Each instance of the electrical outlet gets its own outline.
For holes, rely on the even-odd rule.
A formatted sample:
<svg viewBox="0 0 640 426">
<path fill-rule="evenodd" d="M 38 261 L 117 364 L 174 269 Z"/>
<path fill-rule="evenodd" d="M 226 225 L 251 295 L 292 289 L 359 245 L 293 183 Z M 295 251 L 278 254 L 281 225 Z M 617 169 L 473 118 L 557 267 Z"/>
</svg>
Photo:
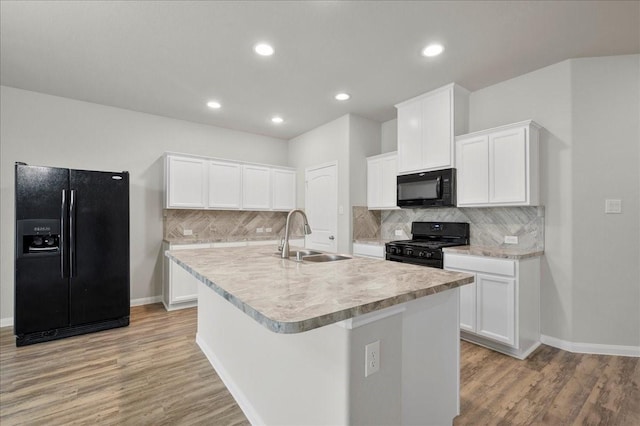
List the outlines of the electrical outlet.
<svg viewBox="0 0 640 426">
<path fill-rule="evenodd" d="M 379 371 L 380 367 L 380 342 L 379 340 L 369 344 L 365 346 L 365 378 Z"/>
<path fill-rule="evenodd" d="M 272 232 L 272 228 L 267 228 L 266 227 L 265 232 L 270 233 Z"/>
<path fill-rule="evenodd" d="M 507 244 L 518 244 L 518 236 L 505 236 L 504 239 L 504 243 Z"/>
<path fill-rule="evenodd" d="M 190 229 L 184 229 L 183 231 L 183 235 L 186 236 L 188 236 L 193 235 L 193 231 Z"/>
<path fill-rule="evenodd" d="M 264 228 L 262 227 L 258 228 L 256 228 L 256 233 L 264 233 Z"/>
<path fill-rule="evenodd" d="M 608 214 L 618 214 L 622 213 L 622 200 L 618 199 L 606 199 L 605 202 L 605 213 Z"/>
<path fill-rule="evenodd" d="M 403 235 L 403 231 L 399 229 L 396 229 L 395 232 L 395 236 L 401 236 Z"/>
</svg>

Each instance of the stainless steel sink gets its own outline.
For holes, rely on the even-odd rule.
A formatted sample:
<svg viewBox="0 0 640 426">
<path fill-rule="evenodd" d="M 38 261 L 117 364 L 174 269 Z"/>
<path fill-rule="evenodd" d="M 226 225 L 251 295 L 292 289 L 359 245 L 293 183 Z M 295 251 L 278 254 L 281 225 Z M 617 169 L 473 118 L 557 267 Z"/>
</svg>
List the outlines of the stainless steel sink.
<svg viewBox="0 0 640 426">
<path fill-rule="evenodd" d="M 313 255 L 319 255 L 324 253 L 317 251 L 312 250 L 308 250 L 304 249 L 306 250 L 291 250 L 289 253 L 289 258 L 300 260 L 302 260 L 303 257 Z M 281 252 L 277 252 L 273 254 L 281 258 L 282 253 Z"/>
<path fill-rule="evenodd" d="M 313 255 L 318 255 L 323 254 L 322 252 L 311 250 L 297 250 L 299 251 L 292 250 L 294 251 L 290 251 L 290 257 L 299 257 L 297 256 L 303 257 Z"/>
<path fill-rule="evenodd" d="M 328 262 L 342 260 L 347 260 L 353 258 L 345 255 L 335 254 L 317 254 L 313 255 L 303 256 L 302 260 L 305 262 Z"/>
</svg>

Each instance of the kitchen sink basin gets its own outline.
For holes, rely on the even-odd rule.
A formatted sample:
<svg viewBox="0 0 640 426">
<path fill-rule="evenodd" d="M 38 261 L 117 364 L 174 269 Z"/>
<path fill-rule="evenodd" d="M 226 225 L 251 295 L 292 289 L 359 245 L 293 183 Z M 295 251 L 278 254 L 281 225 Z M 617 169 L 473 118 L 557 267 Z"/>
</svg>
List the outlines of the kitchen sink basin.
<svg viewBox="0 0 640 426">
<path fill-rule="evenodd" d="M 298 257 L 298 252 L 300 257 L 303 257 L 313 255 L 318 255 L 323 254 L 322 252 L 311 250 L 297 250 L 299 251 L 292 250 L 294 251 L 290 251 L 290 257 Z"/>
<path fill-rule="evenodd" d="M 315 255 L 304 256 L 302 259 L 305 262 L 328 262 L 342 260 L 347 260 L 353 257 L 343 255 L 335 254 L 317 254 Z"/>
</svg>

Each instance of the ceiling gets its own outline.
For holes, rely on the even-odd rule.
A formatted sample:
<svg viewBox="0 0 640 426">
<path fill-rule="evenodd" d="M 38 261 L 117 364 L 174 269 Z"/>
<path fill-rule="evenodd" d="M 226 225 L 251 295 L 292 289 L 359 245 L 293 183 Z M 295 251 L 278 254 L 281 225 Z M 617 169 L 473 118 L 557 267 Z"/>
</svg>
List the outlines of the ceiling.
<svg viewBox="0 0 640 426">
<path fill-rule="evenodd" d="M 472 91 L 570 58 L 640 53 L 640 2 L 588 1 L 444 1 L 440 2 L 364 1 L 311 2 L 307 1 L 216 2 L 156 1 L 107 2 L 87 1 L 1 1 L 0 6 L 0 78 L 3 85 L 174 118 L 289 139 L 350 112 L 380 122 L 395 118 L 394 104 L 454 81 Z M 444 44 L 445 52 L 437 58 L 421 57 L 421 48 L 433 40 Z M 276 51 L 272 57 L 258 57 L 252 47 L 259 41 L 271 42 Z M 351 101 L 339 102 L 332 97 L 341 90 L 352 94 Z M 217 111 L 207 108 L 206 101 L 218 99 L 223 107 Z M 269 119 L 278 113 L 286 122 L 276 126 Z"/>
</svg>

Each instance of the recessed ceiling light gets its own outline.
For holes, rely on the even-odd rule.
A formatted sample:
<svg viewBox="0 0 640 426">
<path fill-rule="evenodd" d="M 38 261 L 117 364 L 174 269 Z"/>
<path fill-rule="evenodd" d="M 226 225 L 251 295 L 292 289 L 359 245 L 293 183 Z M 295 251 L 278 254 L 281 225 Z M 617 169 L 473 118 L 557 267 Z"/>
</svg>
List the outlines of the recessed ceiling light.
<svg viewBox="0 0 640 426">
<path fill-rule="evenodd" d="M 284 122 L 283 118 L 278 116 L 273 116 L 275 117 L 272 117 L 271 121 L 276 124 L 280 124 Z"/>
<path fill-rule="evenodd" d="M 213 109 L 217 109 L 221 108 L 221 104 L 217 101 L 210 101 L 206 103 L 208 107 Z"/>
<path fill-rule="evenodd" d="M 335 99 L 341 101 L 345 101 L 349 99 L 350 99 L 351 96 L 349 94 L 345 93 L 339 93 L 335 95 Z"/>
<path fill-rule="evenodd" d="M 260 43 L 256 45 L 255 44 L 254 50 L 256 53 L 262 56 L 269 56 L 273 55 L 274 51 L 274 49 L 271 45 L 264 43 Z"/>
<path fill-rule="evenodd" d="M 437 44 L 430 44 L 422 50 L 422 55 L 427 57 L 431 57 L 436 56 L 442 53 L 444 49 L 443 45 Z"/>
</svg>

